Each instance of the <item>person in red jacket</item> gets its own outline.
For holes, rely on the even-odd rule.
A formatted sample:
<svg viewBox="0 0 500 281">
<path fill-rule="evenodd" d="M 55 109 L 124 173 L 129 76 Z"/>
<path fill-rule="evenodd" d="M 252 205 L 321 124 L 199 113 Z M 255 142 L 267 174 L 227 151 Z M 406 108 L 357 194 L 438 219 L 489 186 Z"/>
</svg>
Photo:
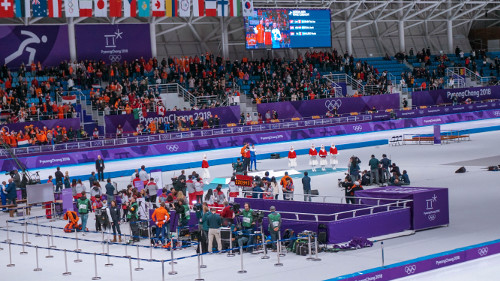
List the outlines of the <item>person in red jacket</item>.
<svg viewBox="0 0 500 281">
<path fill-rule="evenodd" d="M 291 146 L 288 155 L 288 166 L 291 168 L 295 168 L 297 167 L 297 163 L 296 158 L 297 156 L 295 151 L 294 150 L 293 146 Z"/>
<path fill-rule="evenodd" d="M 328 154 L 326 150 L 324 145 L 321 145 L 321 148 L 319 152 L 320 161 L 320 165 L 323 172 L 324 171 L 326 170 L 327 160 L 327 154 Z"/>
<path fill-rule="evenodd" d="M 205 154 L 204 153 L 202 163 L 203 175 L 203 179 L 207 185 L 209 184 L 210 174 L 208 167 L 209 169 L 209 164 L 207 160 L 207 155 Z"/>
<path fill-rule="evenodd" d="M 335 171 L 336 168 L 337 163 L 338 165 L 338 158 L 337 160 L 338 152 L 337 148 L 336 148 L 334 143 L 332 143 L 332 144 L 329 151 L 330 155 L 330 164 Z"/>
<path fill-rule="evenodd" d="M 317 154 L 317 150 L 315 148 L 314 144 L 311 144 L 311 147 L 309 151 L 309 158 L 310 156 L 309 164 L 312 168 L 312 171 L 315 172 L 316 170 L 316 166 L 318 165 Z"/>
</svg>

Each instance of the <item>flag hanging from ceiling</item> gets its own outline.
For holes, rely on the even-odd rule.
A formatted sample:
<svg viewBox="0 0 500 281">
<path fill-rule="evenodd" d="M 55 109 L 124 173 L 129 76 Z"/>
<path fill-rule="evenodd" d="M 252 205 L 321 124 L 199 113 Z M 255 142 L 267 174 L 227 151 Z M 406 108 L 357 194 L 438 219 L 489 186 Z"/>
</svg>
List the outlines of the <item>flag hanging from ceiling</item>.
<svg viewBox="0 0 500 281">
<path fill-rule="evenodd" d="M 177 17 L 178 15 L 178 5 L 177 0 L 166 0 L 166 16 L 169 17 Z"/>
<path fill-rule="evenodd" d="M 109 3 L 109 7 L 110 17 L 121 17 L 122 15 L 122 0 L 110 0 Z M 124 0 L 126 1 L 128 0 Z"/>
<path fill-rule="evenodd" d="M 47 0 L 33 0 L 32 3 L 32 4 L 33 17 L 47 17 L 48 13 L 47 12 Z"/>
<path fill-rule="evenodd" d="M 229 0 L 229 16 L 234 17 L 242 16 L 241 15 L 241 9 L 242 7 L 241 0 Z"/>
<path fill-rule="evenodd" d="M 148 0 L 138 0 L 138 11 L 139 9 L 138 16 L 141 17 L 149 17 L 150 15 L 150 1 Z"/>
<path fill-rule="evenodd" d="M 93 6 L 92 0 L 78 0 L 80 1 L 79 4 L 79 16 L 82 17 L 92 17 L 92 4 Z"/>
<path fill-rule="evenodd" d="M 79 4 L 78 0 L 65 0 L 65 16 L 69 18 L 70 17 L 79 17 Z"/>
<path fill-rule="evenodd" d="M 126 17 L 136 17 L 137 15 L 137 0 L 123 0 L 123 16 Z"/>
<path fill-rule="evenodd" d="M 190 15 L 190 11 L 191 1 L 189 0 L 179 0 L 179 4 L 178 15 L 180 17 L 189 17 Z M 195 2 L 198 0 L 194 0 Z"/>
<path fill-rule="evenodd" d="M 193 16 L 196 17 L 200 17 L 205 15 L 205 13 L 204 0 L 193 0 Z"/>
<path fill-rule="evenodd" d="M 62 0 L 48 0 L 48 11 L 49 17 L 56 18 L 62 17 Z"/>
<path fill-rule="evenodd" d="M 30 4 L 30 0 L 15 0 L 15 16 L 18 17 L 30 17 L 31 15 Z M 2 1 L 1 2 L 0 0 L 0 6 Z"/>
<path fill-rule="evenodd" d="M 253 0 L 243 0 L 242 4 L 243 8 L 243 13 L 242 13 L 244 17 L 249 17 L 254 15 L 254 9 Z"/>
<path fill-rule="evenodd" d="M 217 0 L 217 16 L 221 17 L 225 17 L 229 16 L 229 1 L 227 0 Z"/>
<path fill-rule="evenodd" d="M 217 0 L 205 0 L 205 12 L 206 16 L 217 16 Z"/>
<path fill-rule="evenodd" d="M 14 17 L 14 5 L 13 0 L 0 0 L 0 18 L 10 17 Z"/>
<path fill-rule="evenodd" d="M 107 0 L 94 0 L 94 16 L 97 17 L 107 17 Z"/>
<path fill-rule="evenodd" d="M 152 14 L 150 14 L 154 17 L 164 17 L 165 15 L 165 0 L 151 0 L 151 8 Z M 168 3 L 168 0 L 167 1 Z"/>
</svg>

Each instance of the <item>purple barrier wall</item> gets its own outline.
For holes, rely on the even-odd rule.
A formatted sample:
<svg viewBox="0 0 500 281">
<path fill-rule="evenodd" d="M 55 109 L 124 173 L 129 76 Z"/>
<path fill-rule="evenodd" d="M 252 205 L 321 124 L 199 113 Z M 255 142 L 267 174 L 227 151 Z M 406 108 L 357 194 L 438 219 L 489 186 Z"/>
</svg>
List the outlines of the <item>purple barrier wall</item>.
<svg viewBox="0 0 500 281">
<path fill-rule="evenodd" d="M 6 124 L 2 126 L 2 129 L 6 129 L 8 131 L 14 131 L 18 132 L 22 130 L 27 126 L 32 125 L 41 129 L 45 126 L 49 129 L 56 128 L 57 126 L 61 127 L 65 127 L 67 129 L 72 128 L 76 130 L 80 129 L 80 118 L 72 118 L 70 119 L 60 119 L 50 120 L 38 121 L 18 123 Z"/>
<path fill-rule="evenodd" d="M 23 26 L 0 26 L 0 51 L 1 65 L 6 64 L 13 67 L 19 67 L 23 62 L 29 70 L 29 64 L 30 58 L 36 62 L 40 61 L 45 66 L 57 66 L 60 62 L 69 58 L 68 31 L 67 26 L 63 25 L 51 25 Z M 31 53 L 27 51 L 27 47 L 33 49 Z"/>
<path fill-rule="evenodd" d="M 438 107 L 434 107 L 418 109 L 397 111 L 395 116 L 398 118 L 410 118 L 427 116 L 431 116 L 447 114 L 454 113 L 459 113 L 482 110 L 495 109 L 499 107 L 500 103 L 498 100 L 494 102 L 488 102 L 469 104 L 468 105 L 464 104 L 454 106 Z"/>
<path fill-rule="evenodd" d="M 425 229 L 449 224 L 449 213 L 448 192 L 448 188 L 406 187 L 394 187 L 383 187 L 358 191 L 356 192 L 356 196 L 363 197 L 401 199 L 409 199 L 413 200 L 413 204 L 411 204 L 412 216 L 412 229 L 417 230 Z M 361 203 L 368 204 L 375 203 L 368 199 L 364 199 Z M 382 204 L 391 202 L 382 202 Z"/>
<path fill-rule="evenodd" d="M 265 116 L 265 112 L 276 110 L 280 119 L 285 119 L 297 117 L 308 117 L 318 115 L 325 115 L 328 110 L 333 110 L 336 106 L 339 114 L 354 112 L 364 112 L 370 110 L 374 105 L 377 110 L 383 110 L 387 109 L 398 108 L 400 103 L 399 94 L 387 94 L 385 95 L 369 96 L 344 98 L 324 99 L 286 102 L 261 104 L 257 105 L 258 112 Z"/>
<path fill-rule="evenodd" d="M 103 60 L 107 62 L 112 62 L 131 61 L 142 57 L 147 60 L 151 57 L 151 45 L 149 28 L 148 24 L 129 24 L 107 25 L 94 25 L 84 24 L 84 25 L 75 25 L 77 54 L 79 60 L 91 59 L 92 60 Z"/>
<path fill-rule="evenodd" d="M 29 168 L 41 168 L 94 162 L 98 155 L 102 155 L 104 159 L 110 160 L 136 158 L 157 155 L 163 155 L 239 146 L 246 142 L 258 144 L 263 144 L 281 141 L 287 141 L 350 134 L 416 127 L 465 121 L 477 120 L 500 117 L 500 110 L 486 110 L 482 111 L 437 116 L 364 123 L 302 129 L 267 133 L 234 135 L 225 137 L 201 138 L 187 141 L 160 143 L 147 145 L 140 145 L 131 147 L 107 148 L 94 150 L 76 151 L 69 150 L 65 153 L 27 157 L 20 157 L 19 160 Z M 16 167 L 12 160 L 4 159 L 0 161 L 1 171 L 8 171 Z M 197 132 L 202 135 L 203 130 Z M 222 133 L 226 129 L 220 129 Z"/>
<path fill-rule="evenodd" d="M 182 111 L 167 111 L 164 116 L 161 116 L 156 113 L 147 112 L 147 116 L 143 116 L 141 111 L 137 117 L 132 114 L 113 115 L 105 116 L 106 130 L 106 134 L 115 134 L 117 126 L 120 124 L 125 132 L 131 132 L 135 131 L 138 124 L 140 123 L 145 126 L 148 126 L 153 120 L 157 121 L 161 119 L 163 123 L 177 120 L 177 117 L 183 117 L 196 119 L 199 117 L 206 119 L 217 115 L 221 124 L 234 123 L 238 123 L 240 118 L 240 106 L 229 106 L 227 107 L 218 107 L 204 110 Z"/>
<path fill-rule="evenodd" d="M 462 102 L 469 98 L 474 101 L 478 101 L 490 99 L 500 99 L 500 86 L 492 86 L 488 87 L 467 88 L 453 89 L 447 89 L 428 91 L 420 91 L 412 93 L 412 106 L 423 106 L 436 105 L 444 103 L 453 103 L 453 97 L 457 95 L 458 102 Z"/>
</svg>

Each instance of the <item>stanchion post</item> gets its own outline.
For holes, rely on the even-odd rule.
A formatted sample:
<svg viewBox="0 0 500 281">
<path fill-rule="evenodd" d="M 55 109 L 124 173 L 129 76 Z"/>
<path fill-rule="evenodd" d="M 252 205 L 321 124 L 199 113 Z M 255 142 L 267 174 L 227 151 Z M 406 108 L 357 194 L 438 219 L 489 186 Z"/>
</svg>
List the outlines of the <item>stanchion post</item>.
<svg viewBox="0 0 500 281">
<path fill-rule="evenodd" d="M 287 255 L 282 251 L 282 249 L 281 233 L 281 232 L 282 231 L 278 231 L 278 235 L 279 247 L 279 253 L 280 257 L 283 257 Z"/>
<path fill-rule="evenodd" d="M 105 255 L 106 255 L 105 247 L 105 243 L 106 243 L 104 239 L 104 232 L 102 231 L 101 230 L 102 234 L 102 243 L 101 241 L 102 247 L 102 254 Z"/>
<path fill-rule="evenodd" d="M 128 243 L 125 243 L 125 256 L 123 257 L 130 257 L 132 256 L 128 255 Z"/>
<path fill-rule="evenodd" d="M 28 254 L 25 250 L 25 240 L 24 238 L 25 236 L 23 231 L 22 236 L 22 251 L 19 253 L 22 255 Z"/>
<path fill-rule="evenodd" d="M 50 245 L 50 238 L 51 237 L 47 236 L 47 245 L 48 245 L 47 249 L 48 253 L 46 257 L 47 258 L 53 258 L 52 254 L 51 256 Z"/>
<path fill-rule="evenodd" d="M 171 242 L 170 252 L 171 254 L 171 263 L 170 261 L 171 267 L 171 271 L 167 274 L 172 275 L 176 275 L 177 273 L 174 269 L 174 264 L 176 264 L 175 260 L 174 262 L 173 246 Z"/>
<path fill-rule="evenodd" d="M 382 267 L 386 266 L 385 265 L 384 250 L 384 244 L 382 240 L 381 242 L 381 257 Z"/>
<path fill-rule="evenodd" d="M 165 269 L 164 265 L 165 261 L 163 260 L 161 261 L 161 265 L 162 271 L 161 269 L 162 273 L 162 281 L 165 281 Z"/>
<path fill-rule="evenodd" d="M 79 256 L 79 252 L 77 250 L 76 252 L 76 260 L 75 258 L 74 263 L 78 263 L 82 262 L 82 261 Z"/>
<path fill-rule="evenodd" d="M 239 274 L 243 274 L 248 272 L 244 269 L 243 256 L 243 248 L 241 245 L 239 251 L 240 253 L 240 258 L 241 256 L 240 260 L 241 268 L 238 272 Z"/>
<path fill-rule="evenodd" d="M 233 251 L 232 236 L 232 231 L 230 227 L 230 237 L 229 235 L 230 239 L 229 246 L 230 250 L 227 255 L 229 257 L 234 257 L 235 255 Z"/>
<path fill-rule="evenodd" d="M 39 267 L 38 251 L 38 245 L 35 246 L 36 256 L 36 267 L 33 271 L 39 272 L 37 271 L 42 271 L 42 268 Z"/>
<path fill-rule="evenodd" d="M 149 262 L 150 261 L 154 260 L 153 259 L 153 255 L 152 251 L 153 247 L 151 245 L 149 248 L 150 256 Z"/>
<path fill-rule="evenodd" d="M 198 265 L 197 269 L 198 273 L 198 278 L 195 279 L 195 281 L 204 281 L 204 280 L 201 276 L 201 263 L 200 254 L 198 250 L 197 257 Z"/>
<path fill-rule="evenodd" d="M 201 265 L 200 263 L 200 268 L 207 268 L 207 265 L 204 264 L 203 259 L 203 255 L 200 255 L 200 259 Z"/>
<path fill-rule="evenodd" d="M 35 217 L 36 222 L 36 226 L 37 232 L 35 236 L 38 237 L 40 237 L 41 236 L 39 228 L 38 216 Z"/>
<path fill-rule="evenodd" d="M 132 276 L 133 272 L 132 267 L 132 262 L 131 257 L 127 258 L 129 259 L 129 270 L 130 280 L 132 281 L 133 279 L 133 274 Z"/>
<path fill-rule="evenodd" d="M 140 258 L 139 249 L 139 245 L 136 246 L 137 250 L 137 268 L 135 268 L 135 271 L 142 271 L 143 269 L 140 265 Z"/>
<path fill-rule="evenodd" d="M 277 263 L 274 264 L 275 267 L 279 267 L 283 266 L 283 263 L 280 262 L 281 250 L 281 243 L 279 238 L 276 242 L 277 252 Z"/>
<path fill-rule="evenodd" d="M 97 257 L 96 259 L 97 254 L 95 252 L 94 255 L 94 260 L 95 276 L 91 278 L 93 279 L 91 280 L 99 280 L 102 278 L 98 276 L 97 267 Z"/>
<path fill-rule="evenodd" d="M 314 261 L 321 261 L 321 258 L 318 258 L 318 238 L 316 234 L 315 241 L 315 256 L 313 260 Z"/>
<path fill-rule="evenodd" d="M 113 266 L 113 263 L 110 262 L 109 247 L 109 241 L 106 243 L 107 247 L 106 245 L 107 250 L 106 252 L 107 260 L 107 264 L 106 262 L 105 267 L 109 267 Z"/>
<path fill-rule="evenodd" d="M 26 238 L 24 243 L 28 245 L 32 243 L 30 241 L 29 243 L 28 232 L 28 225 L 26 220 L 24 221 L 25 227 L 25 233 L 24 233 L 26 237 Z"/>
<path fill-rule="evenodd" d="M 67 255 L 67 250 L 65 249 L 64 250 L 65 269 L 65 272 L 62 273 L 63 276 L 67 276 L 71 275 L 71 272 L 68 271 Z"/>
<path fill-rule="evenodd" d="M 311 242 L 312 244 L 311 239 L 311 234 L 309 231 L 308 236 L 308 258 L 307 256 L 306 260 L 313 260 L 314 258 L 312 256 L 312 247 Z"/>
<path fill-rule="evenodd" d="M 8 244 L 9 252 L 9 264 L 7 264 L 7 267 L 15 267 L 15 264 L 12 263 L 12 258 L 11 247 L 11 243 L 9 240 Z"/>
<path fill-rule="evenodd" d="M 80 252 L 82 250 L 79 248 L 79 244 L 78 231 L 75 230 L 75 238 L 76 246 L 75 250 L 76 252 Z"/>
<path fill-rule="evenodd" d="M 7 234 L 6 232 L 6 238 L 5 242 L 8 243 L 12 242 L 11 241 L 11 239 L 9 237 L 9 231 L 10 233 L 9 227 L 9 223 L 7 219 L 6 223 L 6 227 L 7 231 L 6 230 Z"/>
<path fill-rule="evenodd" d="M 54 226 L 50 226 L 50 230 L 51 242 L 52 246 L 51 244 L 50 248 L 57 248 L 54 243 L 53 227 Z M 75 231 L 76 233 L 76 228 Z"/>
<path fill-rule="evenodd" d="M 265 243 L 265 239 L 264 234 L 265 233 L 261 232 L 262 241 L 263 247 L 263 251 L 264 255 L 260 258 L 263 259 L 267 259 L 271 258 L 267 255 L 267 244 Z"/>
</svg>

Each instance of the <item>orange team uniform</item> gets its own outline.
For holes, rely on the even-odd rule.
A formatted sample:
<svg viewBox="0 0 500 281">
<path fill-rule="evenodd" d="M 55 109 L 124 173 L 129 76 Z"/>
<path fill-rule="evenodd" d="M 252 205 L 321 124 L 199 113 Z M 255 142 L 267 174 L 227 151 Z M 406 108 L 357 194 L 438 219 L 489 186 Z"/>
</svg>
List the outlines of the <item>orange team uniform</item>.
<svg viewBox="0 0 500 281">
<path fill-rule="evenodd" d="M 256 26 L 257 34 L 257 43 L 262 44 L 264 43 L 264 26 L 261 24 L 260 24 Z"/>
<path fill-rule="evenodd" d="M 151 133 L 154 134 L 156 133 L 156 128 L 157 130 L 156 125 L 156 124 L 154 121 L 150 123 L 148 127 L 149 127 Z"/>
</svg>

